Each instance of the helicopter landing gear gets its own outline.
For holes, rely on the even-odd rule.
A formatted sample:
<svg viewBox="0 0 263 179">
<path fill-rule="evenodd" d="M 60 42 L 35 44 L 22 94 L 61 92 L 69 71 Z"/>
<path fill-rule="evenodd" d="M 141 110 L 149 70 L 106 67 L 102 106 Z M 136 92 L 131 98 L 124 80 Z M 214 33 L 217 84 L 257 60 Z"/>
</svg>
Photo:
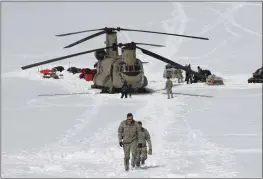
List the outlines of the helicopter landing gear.
<svg viewBox="0 0 263 179">
<path fill-rule="evenodd" d="M 138 88 L 137 92 L 140 93 L 150 93 L 144 88 Z"/>
<path fill-rule="evenodd" d="M 91 85 L 91 88 L 96 89 L 102 89 L 102 87 L 95 85 Z"/>
<path fill-rule="evenodd" d="M 114 94 L 116 92 L 116 88 L 114 87 L 112 87 L 109 91 L 110 94 Z"/>
<path fill-rule="evenodd" d="M 107 87 L 103 87 L 102 89 L 101 87 L 101 92 L 99 93 L 110 93 L 110 89 Z"/>
</svg>

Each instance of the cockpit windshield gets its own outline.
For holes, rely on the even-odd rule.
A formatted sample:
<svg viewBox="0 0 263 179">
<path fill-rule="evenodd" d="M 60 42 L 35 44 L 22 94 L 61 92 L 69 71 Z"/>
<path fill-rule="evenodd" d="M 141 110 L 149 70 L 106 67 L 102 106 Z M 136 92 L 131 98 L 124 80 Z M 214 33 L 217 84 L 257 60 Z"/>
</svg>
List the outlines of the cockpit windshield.
<svg viewBox="0 0 263 179">
<path fill-rule="evenodd" d="M 141 72 L 142 70 L 140 65 L 139 64 L 139 63 L 134 64 L 136 65 L 128 65 L 125 63 L 121 63 L 119 66 L 119 72 Z"/>
</svg>

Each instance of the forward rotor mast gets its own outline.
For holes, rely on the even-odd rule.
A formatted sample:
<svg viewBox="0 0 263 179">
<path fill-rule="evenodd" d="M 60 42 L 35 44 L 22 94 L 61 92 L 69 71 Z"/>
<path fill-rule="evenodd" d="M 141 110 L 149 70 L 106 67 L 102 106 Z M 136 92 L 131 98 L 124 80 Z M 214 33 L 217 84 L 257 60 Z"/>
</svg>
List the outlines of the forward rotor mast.
<svg viewBox="0 0 263 179">
<path fill-rule="evenodd" d="M 105 40 L 106 47 L 109 47 L 115 45 L 113 44 L 118 44 L 117 36 L 117 32 L 113 30 L 109 29 L 108 33 L 107 31 L 106 34 L 106 42 Z M 114 50 L 113 48 L 108 48 L 110 49 L 106 49 L 106 52 L 107 56 L 113 57 L 118 56 L 118 49 Z"/>
</svg>

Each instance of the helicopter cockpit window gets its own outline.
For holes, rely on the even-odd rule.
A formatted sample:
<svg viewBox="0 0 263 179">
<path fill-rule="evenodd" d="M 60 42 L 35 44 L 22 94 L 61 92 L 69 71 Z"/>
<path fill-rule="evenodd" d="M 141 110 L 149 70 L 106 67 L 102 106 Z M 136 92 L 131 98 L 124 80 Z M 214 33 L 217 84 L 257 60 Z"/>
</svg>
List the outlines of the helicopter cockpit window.
<svg viewBox="0 0 263 179">
<path fill-rule="evenodd" d="M 128 65 L 124 63 L 125 64 L 120 64 L 119 67 L 119 71 L 122 72 L 141 72 L 141 68 L 139 64 L 137 63 L 134 65 Z"/>
</svg>

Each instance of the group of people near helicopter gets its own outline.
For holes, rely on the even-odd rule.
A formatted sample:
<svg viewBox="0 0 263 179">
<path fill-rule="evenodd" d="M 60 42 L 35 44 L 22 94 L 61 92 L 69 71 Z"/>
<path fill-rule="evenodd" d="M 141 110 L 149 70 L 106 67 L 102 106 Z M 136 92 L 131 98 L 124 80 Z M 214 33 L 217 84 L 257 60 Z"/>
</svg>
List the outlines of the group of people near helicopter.
<svg viewBox="0 0 263 179">
<path fill-rule="evenodd" d="M 186 71 L 185 76 L 184 82 L 185 81 L 189 84 L 201 82 L 206 82 L 207 77 L 211 75 L 212 75 L 211 71 L 206 69 L 203 70 L 199 65 L 197 68 L 198 72 L 197 73 L 204 77 L 202 78 L 199 76 L 198 76 Z M 178 83 L 183 83 L 183 70 L 180 69 L 176 67 L 169 64 L 168 63 L 165 67 L 165 70 L 163 76 L 165 78 L 169 77 L 170 78 L 176 78 L 178 79 Z M 191 65 L 189 64 L 184 66 L 186 67 L 186 68 L 190 70 L 191 70 Z"/>
</svg>

